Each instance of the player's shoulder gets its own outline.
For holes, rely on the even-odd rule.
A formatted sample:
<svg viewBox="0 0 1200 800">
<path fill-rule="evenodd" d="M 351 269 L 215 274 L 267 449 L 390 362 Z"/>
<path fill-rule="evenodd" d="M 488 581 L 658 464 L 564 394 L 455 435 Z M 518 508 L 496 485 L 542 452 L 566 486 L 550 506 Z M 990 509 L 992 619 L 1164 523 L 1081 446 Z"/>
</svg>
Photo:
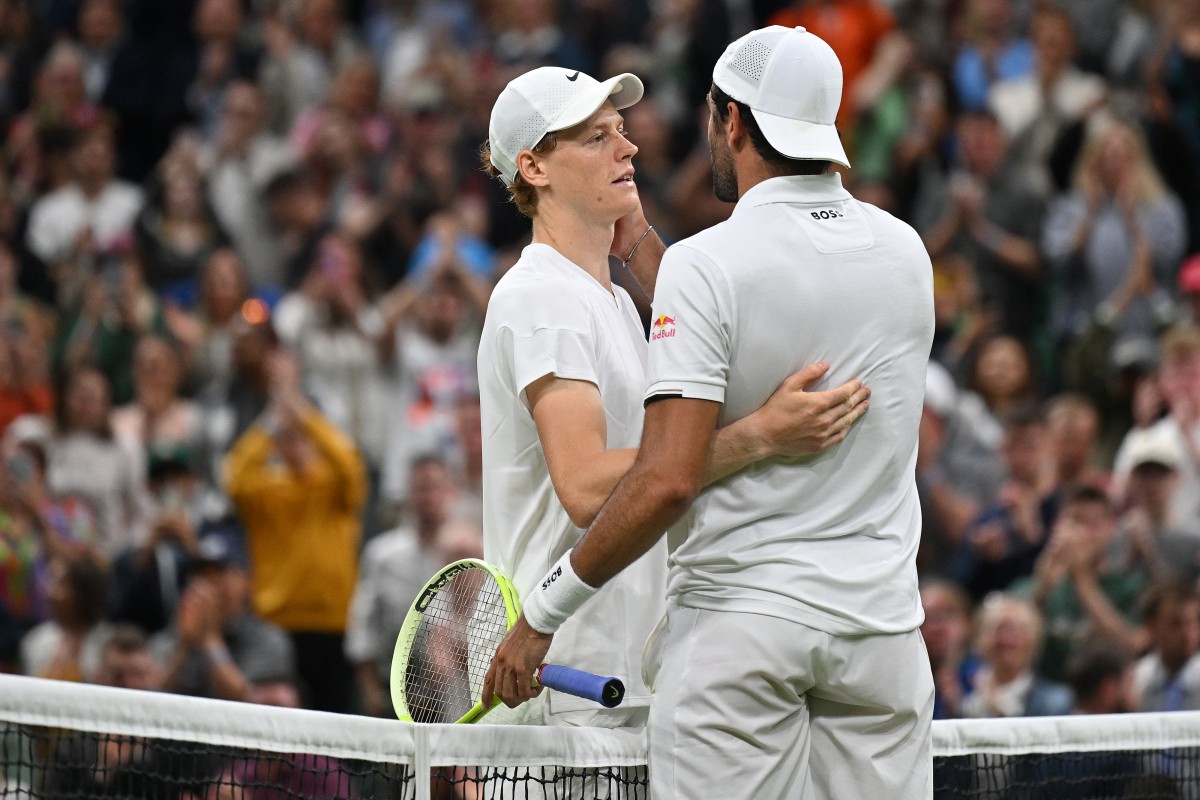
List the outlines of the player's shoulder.
<svg viewBox="0 0 1200 800">
<path fill-rule="evenodd" d="M 890 242 L 894 244 L 919 249 L 922 253 L 926 252 L 924 244 L 919 234 L 912 225 L 889 212 L 875 205 L 857 199 L 853 201 L 861 210 L 865 218 L 875 231 L 877 235 L 881 234 L 885 237 L 884 243 Z"/>
<path fill-rule="evenodd" d="M 487 321 L 491 326 L 518 327 L 537 327 L 543 325 L 577 327 L 587 315 L 588 301 L 578 282 L 578 277 L 567 271 L 578 267 L 552 263 L 546 258 L 530 257 L 528 247 L 526 253 L 497 282 L 487 303 Z"/>
</svg>

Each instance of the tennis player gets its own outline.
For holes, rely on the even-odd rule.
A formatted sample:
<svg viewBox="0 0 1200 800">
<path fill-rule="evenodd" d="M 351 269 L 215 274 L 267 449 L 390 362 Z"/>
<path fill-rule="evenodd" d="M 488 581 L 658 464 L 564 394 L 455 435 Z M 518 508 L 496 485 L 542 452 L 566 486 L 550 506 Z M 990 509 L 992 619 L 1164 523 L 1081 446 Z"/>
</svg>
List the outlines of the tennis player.
<svg viewBox="0 0 1200 800">
<path fill-rule="evenodd" d="M 521 598 L 529 595 L 551 565 L 574 545 L 635 458 L 642 423 L 647 341 L 629 294 L 610 282 L 609 255 L 618 255 L 651 293 L 664 247 L 643 216 L 631 162 L 638 149 L 626 137 L 620 111 L 642 97 L 642 81 L 628 73 L 600 82 L 581 72 L 545 66 L 513 79 L 494 104 L 484 157 L 490 171 L 504 181 L 519 209 L 533 219 L 533 241 L 492 292 L 478 358 L 483 442 L 484 557 L 509 575 Z M 547 693 L 513 717 L 494 712 L 487 720 L 622 727 L 645 725 L 650 693 L 640 677 L 645 641 L 664 610 L 667 554 L 660 544 L 611 582 L 559 632 L 550 653 L 555 662 L 626 680 L 625 703 L 613 711 L 563 694 Z M 813 452 L 837 442 L 866 411 L 868 390 L 857 379 L 825 392 L 802 391 L 828 370 L 823 361 L 779 378 L 764 409 L 716 433 L 704 480 L 716 479 L 775 453 Z M 661 319 L 652 335 L 663 335 Z"/>
<path fill-rule="evenodd" d="M 577 546 L 556 562 L 525 602 L 523 615 L 499 649 L 483 688 L 514 704 L 531 696 L 529 677 L 557 636 L 642 554 L 657 547 L 662 531 L 686 515 L 686 536 L 673 543 L 666 616 L 647 652 L 647 676 L 653 689 L 649 726 L 651 796 L 655 798 L 927 798 L 932 796 L 931 722 L 934 694 L 928 659 L 918 630 L 922 617 L 914 565 L 921 523 L 914 474 L 925 374 L 933 330 L 932 265 L 913 229 L 845 192 L 830 164 L 849 165 L 834 124 L 842 89 L 841 65 L 827 43 L 799 28 L 770 27 L 752 32 L 729 46 L 714 68 L 708 131 L 717 197 L 737 203 L 731 218 L 672 247 L 665 254 L 653 306 L 664 335 L 651 339 L 644 431 L 636 460 Z M 861 376 L 875 392 L 871 410 L 838 446 L 807 458 L 775 458 L 700 490 L 716 429 L 746 417 L 793 369 L 820 356 L 833 363 L 827 377 Z"/>
</svg>

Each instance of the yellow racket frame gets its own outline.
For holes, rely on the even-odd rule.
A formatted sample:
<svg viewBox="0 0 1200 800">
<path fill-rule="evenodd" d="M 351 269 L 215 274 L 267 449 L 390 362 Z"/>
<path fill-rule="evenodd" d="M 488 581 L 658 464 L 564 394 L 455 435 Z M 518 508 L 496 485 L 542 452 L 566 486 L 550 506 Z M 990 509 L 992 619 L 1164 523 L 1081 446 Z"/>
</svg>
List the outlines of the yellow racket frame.
<svg viewBox="0 0 1200 800">
<path fill-rule="evenodd" d="M 498 584 L 506 611 L 506 630 L 511 629 L 521 614 L 516 591 L 509 580 L 494 566 L 479 559 L 462 559 L 444 567 L 426 583 L 407 613 L 397 639 L 391 666 L 390 689 L 394 710 L 401 721 L 414 722 L 407 703 L 405 687 L 405 677 L 410 658 L 413 641 L 426 609 L 434 597 L 457 575 L 470 569 L 481 569 L 490 575 Z M 485 707 L 481 699 L 453 724 L 468 724 L 478 720 L 502 702 L 498 696 L 493 696 L 491 704 Z"/>
</svg>

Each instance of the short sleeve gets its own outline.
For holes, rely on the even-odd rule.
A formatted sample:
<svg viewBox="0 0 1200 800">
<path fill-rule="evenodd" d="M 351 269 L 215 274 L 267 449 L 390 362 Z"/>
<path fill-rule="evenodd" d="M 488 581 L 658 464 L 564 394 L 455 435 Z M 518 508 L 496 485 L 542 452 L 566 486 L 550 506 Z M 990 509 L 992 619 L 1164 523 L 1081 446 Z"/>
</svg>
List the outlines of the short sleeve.
<svg viewBox="0 0 1200 800">
<path fill-rule="evenodd" d="M 539 327 L 524 335 L 517 335 L 514 331 L 512 347 L 515 383 L 519 395 L 523 396 L 526 388 L 535 381 L 545 375 L 552 374 L 560 378 L 587 381 L 598 385 L 595 348 L 590 332 L 550 327 Z"/>
<path fill-rule="evenodd" d="M 512 360 L 508 365 L 516 394 L 523 398 L 525 389 L 536 380 L 550 373 L 560 378 L 587 381 L 598 385 L 597 350 L 591 323 L 592 312 L 586 301 L 573 292 L 563 290 L 561 285 L 548 284 L 540 287 L 526 287 L 519 296 L 505 296 L 494 310 L 489 306 L 489 314 L 495 313 L 500 316 L 498 328 L 507 339 L 502 348 Z"/>
<path fill-rule="evenodd" d="M 694 247 L 675 245 L 664 256 L 657 282 L 649 338 L 649 385 L 645 400 L 672 396 L 724 402 L 730 366 L 733 307 L 727 278 L 710 260 Z"/>
</svg>

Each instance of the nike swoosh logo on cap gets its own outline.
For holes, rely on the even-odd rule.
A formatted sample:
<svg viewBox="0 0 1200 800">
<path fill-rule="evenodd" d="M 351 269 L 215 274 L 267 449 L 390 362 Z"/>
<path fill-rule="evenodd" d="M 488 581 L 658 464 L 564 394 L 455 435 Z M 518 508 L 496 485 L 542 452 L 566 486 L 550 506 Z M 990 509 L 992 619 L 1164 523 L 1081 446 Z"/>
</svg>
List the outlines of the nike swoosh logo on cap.
<svg viewBox="0 0 1200 800">
<path fill-rule="evenodd" d="M 572 74 L 566 76 L 567 80 L 572 82 L 576 80 L 581 72 L 576 71 Z"/>
</svg>

